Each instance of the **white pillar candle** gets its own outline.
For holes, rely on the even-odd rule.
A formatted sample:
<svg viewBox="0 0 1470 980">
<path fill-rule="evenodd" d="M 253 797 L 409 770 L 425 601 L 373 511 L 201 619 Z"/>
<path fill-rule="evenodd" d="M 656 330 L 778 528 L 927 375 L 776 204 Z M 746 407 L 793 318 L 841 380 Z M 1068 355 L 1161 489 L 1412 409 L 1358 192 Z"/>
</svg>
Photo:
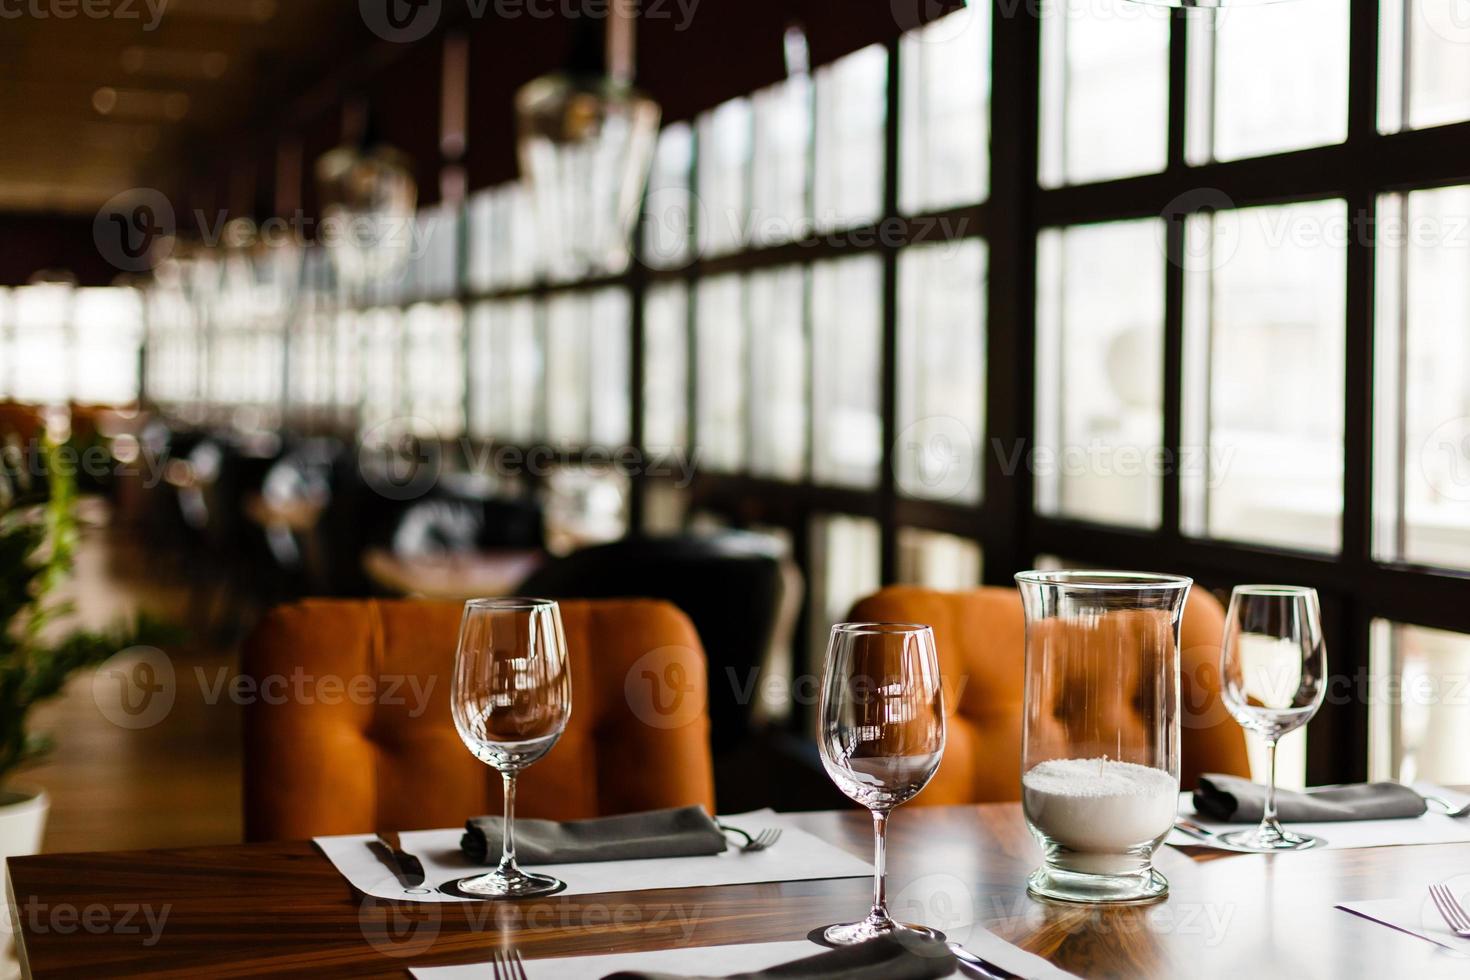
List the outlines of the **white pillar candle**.
<svg viewBox="0 0 1470 980">
<path fill-rule="evenodd" d="M 1023 801 L 1027 818 L 1045 837 L 1073 853 L 1058 857 L 1057 865 L 1088 873 L 1118 873 L 1138 869 L 1148 862 L 1132 851 L 1163 836 L 1173 825 L 1177 813 L 1179 781 L 1164 770 L 1097 757 L 1093 759 L 1054 759 L 1039 763 L 1022 775 Z"/>
</svg>

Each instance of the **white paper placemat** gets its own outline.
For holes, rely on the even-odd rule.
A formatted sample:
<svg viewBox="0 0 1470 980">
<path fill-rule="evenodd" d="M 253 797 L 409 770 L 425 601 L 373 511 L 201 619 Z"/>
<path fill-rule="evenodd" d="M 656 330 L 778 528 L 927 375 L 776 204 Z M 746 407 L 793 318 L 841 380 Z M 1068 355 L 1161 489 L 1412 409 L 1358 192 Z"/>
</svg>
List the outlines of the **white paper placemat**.
<svg viewBox="0 0 1470 980">
<path fill-rule="evenodd" d="M 527 866 L 538 872 L 553 876 L 567 883 L 563 896 L 668 888 L 866 876 L 873 874 L 873 865 L 798 828 L 791 820 L 768 809 L 720 819 L 753 833 L 770 826 L 782 827 L 781 840 L 766 850 L 744 854 L 733 847 L 720 855 L 642 860 Z M 402 832 L 401 848 L 419 858 L 425 867 L 426 888 L 405 889 L 371 846 L 373 835 L 352 835 L 314 838 L 314 842 L 356 889 L 371 896 L 398 901 L 443 902 L 471 901 L 439 891 L 436 887 L 489 869 L 470 862 L 459 849 L 463 828 Z"/>
<path fill-rule="evenodd" d="M 1290 830 L 1322 838 L 1329 849 L 1342 849 L 1402 845 L 1470 842 L 1470 817 L 1452 818 L 1443 815 L 1433 803 L 1429 811 L 1418 818 L 1285 824 Z M 1214 832 L 1250 829 L 1248 824 L 1217 822 L 1198 816 L 1194 810 L 1191 793 L 1181 794 L 1179 814 Z M 1429 783 L 1415 783 L 1411 786 L 1422 795 L 1437 796 L 1460 805 L 1470 801 L 1470 797 Z M 1171 845 L 1213 847 L 1211 843 L 1174 830 L 1166 842 Z"/>
<path fill-rule="evenodd" d="M 528 960 L 524 961 L 528 980 L 591 980 L 623 970 L 654 970 L 662 972 L 721 976 L 732 973 L 761 970 L 823 952 L 826 948 L 805 940 L 801 941 L 668 949 L 656 951 Z M 971 932 L 965 947 L 988 961 L 1027 980 L 1075 980 L 1074 976 L 1051 965 L 1048 961 L 1000 939 L 991 933 L 976 929 Z M 490 975 L 487 962 L 460 966 L 409 969 L 412 976 L 421 980 L 483 980 Z"/>
<path fill-rule="evenodd" d="M 1338 908 L 1364 918 L 1429 941 L 1463 954 L 1470 955 L 1470 939 L 1458 937 L 1450 930 L 1430 898 L 1426 885 L 1424 893 L 1420 898 L 1393 898 L 1339 904 Z M 1465 894 L 1458 894 L 1463 904 L 1470 896 L 1470 889 L 1464 889 Z M 1466 966 L 1466 975 L 1470 975 L 1470 965 Z"/>
</svg>

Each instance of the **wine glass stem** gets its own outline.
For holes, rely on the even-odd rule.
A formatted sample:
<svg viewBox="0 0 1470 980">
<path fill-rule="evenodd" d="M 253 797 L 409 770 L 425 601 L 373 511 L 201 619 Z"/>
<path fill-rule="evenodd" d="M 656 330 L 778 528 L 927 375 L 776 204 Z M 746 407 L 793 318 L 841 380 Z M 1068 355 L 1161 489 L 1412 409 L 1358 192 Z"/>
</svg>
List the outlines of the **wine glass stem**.
<svg viewBox="0 0 1470 980">
<path fill-rule="evenodd" d="M 1268 771 L 1269 775 L 1267 793 L 1261 828 L 1262 833 L 1272 832 L 1279 834 L 1283 832 L 1277 816 L 1276 795 L 1276 778 L 1277 740 L 1273 738 L 1267 740 L 1268 760 Z"/>
<path fill-rule="evenodd" d="M 874 858 L 875 874 L 873 907 L 869 917 L 875 919 L 885 919 L 889 917 L 886 905 L 886 840 L 888 816 L 888 811 L 873 810 L 872 814 L 874 823 Z"/>
<path fill-rule="evenodd" d="M 504 808 L 502 854 L 497 870 L 503 875 L 516 875 L 520 872 L 516 865 L 516 855 L 513 822 L 514 816 L 516 777 L 515 772 L 503 772 Z"/>
</svg>

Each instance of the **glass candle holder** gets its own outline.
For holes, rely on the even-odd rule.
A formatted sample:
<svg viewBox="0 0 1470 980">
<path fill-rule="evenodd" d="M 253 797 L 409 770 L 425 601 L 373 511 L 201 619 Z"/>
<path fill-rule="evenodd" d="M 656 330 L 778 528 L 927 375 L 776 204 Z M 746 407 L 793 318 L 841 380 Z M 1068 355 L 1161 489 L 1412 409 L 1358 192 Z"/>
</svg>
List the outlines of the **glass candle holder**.
<svg viewBox="0 0 1470 980">
<path fill-rule="evenodd" d="M 1027 825 L 1043 850 L 1044 862 L 1028 879 L 1030 893 L 1049 899 L 1072 902 L 1136 903 L 1157 900 L 1167 894 L 1168 882 L 1152 865 L 1152 855 L 1171 831 L 1177 812 L 1179 788 L 1180 618 L 1191 580 L 1184 577 L 1125 572 L 1033 571 L 1016 575 L 1025 609 L 1026 637 L 1022 776 L 1022 802 Z"/>
</svg>

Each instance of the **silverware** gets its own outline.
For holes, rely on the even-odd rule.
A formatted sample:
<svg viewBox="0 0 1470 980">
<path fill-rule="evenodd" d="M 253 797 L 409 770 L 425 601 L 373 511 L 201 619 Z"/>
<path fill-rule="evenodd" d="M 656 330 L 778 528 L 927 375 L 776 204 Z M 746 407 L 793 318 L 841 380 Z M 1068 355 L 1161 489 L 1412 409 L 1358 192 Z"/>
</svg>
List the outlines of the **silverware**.
<svg viewBox="0 0 1470 980">
<path fill-rule="evenodd" d="M 497 948 L 492 951 L 491 962 L 494 980 L 528 980 L 521 954 L 516 948 L 506 949 Z"/>
<path fill-rule="evenodd" d="M 955 941 L 947 941 L 946 946 L 960 961 L 974 972 L 988 980 L 1020 980 L 1019 976 L 996 965 L 980 957 L 964 948 L 961 944 Z"/>
<path fill-rule="evenodd" d="M 1458 807 L 1450 801 L 1436 796 L 1423 796 L 1424 801 L 1434 803 L 1444 808 L 1442 815 L 1453 818 L 1460 818 L 1470 816 L 1470 804 Z"/>
<path fill-rule="evenodd" d="M 764 850 L 774 845 L 781 836 L 782 832 L 781 828 L 767 828 L 760 831 L 754 836 L 745 831 L 735 827 L 721 823 L 716 824 L 722 832 L 735 834 L 744 839 L 746 843 L 737 848 L 744 853 L 752 853 Z"/>
<path fill-rule="evenodd" d="M 1442 884 L 1428 886 L 1431 897 L 1440 914 L 1453 932 L 1459 937 L 1470 938 L 1470 916 L 1448 887 Z"/>
<path fill-rule="evenodd" d="M 395 832 L 377 832 L 377 839 L 388 851 L 396 868 L 395 873 L 400 883 L 406 888 L 413 888 L 422 886 L 425 880 L 425 873 L 421 861 L 415 856 L 402 849 L 399 834 Z"/>
</svg>

